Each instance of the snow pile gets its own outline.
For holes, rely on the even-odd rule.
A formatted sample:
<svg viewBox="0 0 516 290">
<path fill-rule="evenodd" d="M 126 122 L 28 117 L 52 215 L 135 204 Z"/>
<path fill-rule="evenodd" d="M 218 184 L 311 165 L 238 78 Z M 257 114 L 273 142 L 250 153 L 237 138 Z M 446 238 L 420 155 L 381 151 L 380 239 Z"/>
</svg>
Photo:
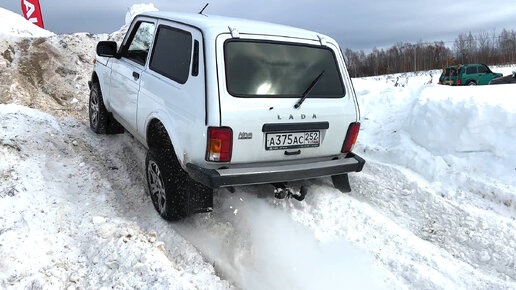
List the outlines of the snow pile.
<svg viewBox="0 0 516 290">
<path fill-rule="evenodd" d="M 22 16 L 8 10 L 0 7 L 0 37 L 48 37 L 54 35 L 52 32 L 48 31 L 37 26 L 27 20 Z"/>
<path fill-rule="evenodd" d="M 193 247 L 182 246 L 182 250 L 167 250 L 162 242 L 157 239 L 156 231 L 145 232 L 132 220 L 133 214 L 120 211 L 110 182 L 106 177 L 112 169 L 94 164 L 88 158 L 93 157 L 86 139 L 92 135 L 83 124 L 72 119 L 60 121 L 45 113 L 17 105 L 0 105 L 0 190 L 0 288 L 60 289 L 73 288 L 145 288 L 149 286 L 166 289 L 226 289 L 230 285 L 215 274 L 212 265 L 206 263 Z M 177 234 L 168 233 L 176 238 L 178 246 L 185 242 Z M 80 152 L 90 152 L 90 157 Z"/>
<path fill-rule="evenodd" d="M 89 90 L 87 82 L 91 77 L 93 66 L 92 61 L 95 55 L 95 47 L 99 40 L 106 40 L 107 35 L 95 35 L 80 33 L 71 35 L 57 35 L 46 38 L 0 38 L 0 103 L 13 103 L 38 109 L 50 113 L 55 116 L 72 116 L 79 119 L 87 119 L 86 113 L 89 94 Z"/>
<path fill-rule="evenodd" d="M 116 41 L 119 46 L 120 46 L 130 26 L 133 19 L 138 15 L 142 13 L 147 12 L 160 11 L 151 3 L 147 4 L 135 4 L 128 8 L 128 12 L 126 13 L 125 20 L 125 24 L 118 30 L 109 35 L 108 40 Z"/>
<path fill-rule="evenodd" d="M 125 25 L 130 25 L 134 17 L 135 17 L 139 14 L 146 12 L 150 12 L 159 11 L 154 5 L 153 3 L 148 3 L 150 4 L 135 4 L 131 6 L 126 14 L 125 19 Z"/>
<path fill-rule="evenodd" d="M 419 175 L 436 190 L 441 190 L 452 195 L 459 191 L 469 190 L 484 195 L 489 192 L 501 203 L 515 198 L 516 180 L 516 104 L 514 85 L 455 87 L 436 85 L 436 77 L 431 81 L 421 76 L 412 77 L 408 75 L 405 86 L 397 87 L 389 80 L 390 76 L 360 79 L 354 80 L 363 115 L 362 128 L 358 150 L 368 158 L 408 168 Z M 514 68 L 509 67 L 504 70 L 510 71 Z"/>
<path fill-rule="evenodd" d="M 516 71 L 516 65 L 502 65 L 500 66 L 491 66 L 490 68 L 493 72 L 498 73 L 502 73 L 504 76 L 512 74 L 512 72 Z"/>
<path fill-rule="evenodd" d="M 516 186 L 516 171 L 512 168 L 516 166 L 516 105 L 515 90 L 511 87 L 505 86 L 450 88 L 438 86 L 423 90 L 409 113 L 409 118 L 403 129 L 410 134 L 416 144 L 438 156 L 450 156 L 456 154 L 482 154 L 492 156 L 491 160 L 485 159 L 483 163 L 469 164 L 474 166 L 476 170 L 483 170 L 486 175 L 492 175 Z"/>
</svg>

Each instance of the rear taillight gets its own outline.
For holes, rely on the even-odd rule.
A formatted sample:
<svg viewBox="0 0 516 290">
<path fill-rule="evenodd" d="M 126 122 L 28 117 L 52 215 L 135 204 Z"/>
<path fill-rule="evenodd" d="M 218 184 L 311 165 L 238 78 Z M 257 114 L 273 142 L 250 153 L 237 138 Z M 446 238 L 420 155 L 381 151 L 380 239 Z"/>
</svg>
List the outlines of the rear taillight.
<svg viewBox="0 0 516 290">
<path fill-rule="evenodd" d="M 360 123 L 356 122 L 354 122 L 349 125 L 345 141 L 344 142 L 341 153 L 347 153 L 351 152 L 357 140 L 360 128 Z"/>
<path fill-rule="evenodd" d="M 461 79 L 458 79 L 457 82 L 458 85 L 461 85 Z"/>
<path fill-rule="evenodd" d="M 231 161 L 232 151 L 232 132 L 231 128 L 225 127 L 209 127 L 208 130 L 208 137 L 207 158 L 206 156 L 207 161 L 222 162 L 227 162 Z"/>
</svg>

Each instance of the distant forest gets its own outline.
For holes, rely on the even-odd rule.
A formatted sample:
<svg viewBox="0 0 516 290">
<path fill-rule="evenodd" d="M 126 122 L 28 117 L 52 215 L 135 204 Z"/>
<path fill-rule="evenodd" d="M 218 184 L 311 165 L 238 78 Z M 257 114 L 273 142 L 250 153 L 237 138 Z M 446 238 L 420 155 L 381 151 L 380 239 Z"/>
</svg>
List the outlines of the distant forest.
<svg viewBox="0 0 516 290">
<path fill-rule="evenodd" d="M 415 44 L 409 43 L 399 43 L 386 50 L 374 48 L 370 53 L 345 49 L 344 54 L 346 59 L 349 73 L 353 77 L 359 77 L 407 72 L 436 69 L 441 69 L 447 66 L 456 64 L 479 63 L 490 65 L 495 65 L 512 64 L 516 63 L 516 31 L 504 29 L 500 34 L 490 33 L 482 33 L 478 34 L 466 33 L 460 33 L 453 43 L 453 49 L 448 48 L 443 41 L 438 41 L 431 43 L 427 43 L 419 42 Z"/>
</svg>

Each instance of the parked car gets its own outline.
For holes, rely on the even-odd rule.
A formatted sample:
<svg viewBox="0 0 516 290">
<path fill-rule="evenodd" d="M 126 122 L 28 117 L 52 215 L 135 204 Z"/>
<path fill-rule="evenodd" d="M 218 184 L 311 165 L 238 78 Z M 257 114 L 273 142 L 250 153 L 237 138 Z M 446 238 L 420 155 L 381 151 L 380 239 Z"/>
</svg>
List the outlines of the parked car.
<svg viewBox="0 0 516 290">
<path fill-rule="evenodd" d="M 332 38 L 318 33 L 280 25 L 222 17 L 161 12 L 139 14 L 133 21 L 120 47 L 114 42 L 100 42 L 97 47 L 97 55 L 90 85 L 89 117 L 92 130 L 97 133 L 122 133 L 124 128 L 138 139 L 148 149 L 145 168 L 150 196 L 157 211 L 165 219 L 176 220 L 197 212 L 211 211 L 213 204 L 213 189 L 226 187 L 231 190 L 236 186 L 256 184 L 274 184 L 270 191 L 278 198 L 292 197 L 302 201 L 307 192 L 306 186 L 294 189 L 287 182 L 330 176 L 336 188 L 344 192 L 351 191 L 347 173 L 361 171 L 366 161 L 352 152 L 360 127 L 360 114 L 358 102 L 339 45 Z"/>
<path fill-rule="evenodd" d="M 450 66 L 444 69 L 439 80 L 439 84 L 450 85 L 456 86 L 457 85 L 487 85 L 490 81 L 494 79 L 502 76 L 502 74 L 492 72 L 487 65 L 481 64 L 468 64 L 462 65 Z"/>
<path fill-rule="evenodd" d="M 507 76 L 501 77 L 491 80 L 489 84 L 491 85 L 498 84 L 507 84 L 516 83 L 516 71 L 512 71 L 514 72 L 512 74 Z"/>
</svg>

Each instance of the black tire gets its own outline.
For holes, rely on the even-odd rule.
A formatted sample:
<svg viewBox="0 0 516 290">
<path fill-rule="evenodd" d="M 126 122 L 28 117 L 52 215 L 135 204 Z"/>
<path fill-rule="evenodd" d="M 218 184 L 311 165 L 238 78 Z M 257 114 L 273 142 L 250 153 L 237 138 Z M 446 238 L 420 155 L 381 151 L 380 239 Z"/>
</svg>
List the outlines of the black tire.
<svg viewBox="0 0 516 290">
<path fill-rule="evenodd" d="M 152 148 L 147 151 L 146 162 L 146 174 L 149 191 L 154 207 L 161 217 L 166 220 L 175 221 L 186 217 L 192 214 L 191 208 L 190 185 L 191 181 L 189 176 L 181 167 L 175 155 L 171 146 L 165 146 L 160 150 Z"/>
<path fill-rule="evenodd" d="M 90 93 L 89 106 L 89 114 L 90 126 L 93 131 L 98 134 L 120 134 L 125 132 L 124 128 L 119 122 L 114 119 L 111 113 L 107 111 L 106 107 L 105 107 L 100 87 L 98 83 L 93 83 L 91 89 Z"/>
<path fill-rule="evenodd" d="M 471 86 L 477 85 L 477 83 L 475 81 L 471 80 L 467 82 L 466 85 Z"/>
<path fill-rule="evenodd" d="M 89 113 L 90 127 L 95 133 L 100 134 L 106 134 L 107 132 L 109 116 L 109 112 L 106 109 L 104 104 L 100 87 L 98 83 L 93 83 L 91 88 L 89 102 Z"/>
</svg>

